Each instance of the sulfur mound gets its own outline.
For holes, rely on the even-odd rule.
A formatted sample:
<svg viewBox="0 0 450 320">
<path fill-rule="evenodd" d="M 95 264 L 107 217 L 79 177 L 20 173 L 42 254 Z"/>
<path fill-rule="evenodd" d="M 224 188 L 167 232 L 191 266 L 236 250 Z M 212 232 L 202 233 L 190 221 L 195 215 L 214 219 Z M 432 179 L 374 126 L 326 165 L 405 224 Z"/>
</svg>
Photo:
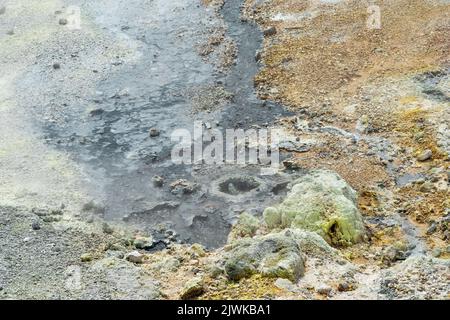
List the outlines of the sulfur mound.
<svg viewBox="0 0 450 320">
<path fill-rule="evenodd" d="M 324 170 L 317 170 L 296 180 L 293 185 L 292 189 L 282 203 L 277 206 L 267 208 L 264 212 L 264 219 L 267 225 L 271 229 L 282 228 L 295 228 L 302 229 L 318 233 L 321 236 L 329 243 L 336 246 L 347 246 L 361 241 L 365 233 L 363 221 L 357 207 L 356 192 L 337 174 L 333 172 Z"/>
</svg>

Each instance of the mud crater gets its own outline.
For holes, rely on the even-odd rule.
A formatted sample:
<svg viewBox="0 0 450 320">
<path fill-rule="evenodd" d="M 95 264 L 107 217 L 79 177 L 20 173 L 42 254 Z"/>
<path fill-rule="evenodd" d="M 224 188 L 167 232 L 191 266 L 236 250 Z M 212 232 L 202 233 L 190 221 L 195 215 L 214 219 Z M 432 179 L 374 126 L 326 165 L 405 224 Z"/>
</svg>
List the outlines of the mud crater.
<svg viewBox="0 0 450 320">
<path fill-rule="evenodd" d="M 229 195 L 235 195 L 244 194 L 256 189 L 260 186 L 260 183 L 251 177 L 231 177 L 220 183 L 219 184 L 219 191 L 220 191 Z"/>
</svg>

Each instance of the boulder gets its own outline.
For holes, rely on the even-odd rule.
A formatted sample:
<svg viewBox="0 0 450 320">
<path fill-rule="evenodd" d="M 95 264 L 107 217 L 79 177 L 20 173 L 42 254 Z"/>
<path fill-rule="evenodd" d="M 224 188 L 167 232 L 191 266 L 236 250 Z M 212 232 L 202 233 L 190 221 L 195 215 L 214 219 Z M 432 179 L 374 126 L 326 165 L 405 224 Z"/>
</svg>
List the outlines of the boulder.
<svg viewBox="0 0 450 320">
<path fill-rule="evenodd" d="M 353 244 L 362 240 L 365 233 L 364 224 L 360 213 L 357 207 L 357 194 L 339 175 L 333 172 L 325 170 L 317 170 L 298 179 L 293 183 L 293 187 L 282 203 L 276 206 L 267 208 L 263 214 L 265 222 L 270 229 L 281 228 L 297 228 L 315 232 L 324 238 L 328 243 L 338 246 L 344 246 Z"/>
<path fill-rule="evenodd" d="M 229 250 L 225 256 L 225 272 L 228 278 L 232 280 L 238 280 L 252 275 L 258 273 L 268 277 L 288 279 L 295 282 L 304 274 L 304 258 L 295 238 L 289 234 L 283 233 L 274 233 L 262 236 L 258 236 L 253 238 L 245 238 L 237 240 L 229 245 Z"/>
</svg>

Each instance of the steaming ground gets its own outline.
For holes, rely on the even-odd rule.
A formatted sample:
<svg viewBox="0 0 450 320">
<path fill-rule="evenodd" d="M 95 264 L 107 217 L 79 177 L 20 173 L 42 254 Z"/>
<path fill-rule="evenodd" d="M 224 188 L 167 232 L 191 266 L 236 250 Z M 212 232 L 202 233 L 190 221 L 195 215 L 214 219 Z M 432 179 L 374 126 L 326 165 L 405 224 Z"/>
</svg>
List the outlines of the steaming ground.
<svg viewBox="0 0 450 320">
<path fill-rule="evenodd" d="M 448 298 L 448 71 L 448 41 L 442 35 L 448 27 L 448 3 L 439 1 L 407 6 L 408 17 L 424 13 L 429 23 L 408 18 L 409 26 L 382 29 L 374 39 L 356 31 L 365 27 L 365 7 L 356 3 L 324 2 L 315 7 L 294 6 L 288 1 L 246 1 L 242 15 L 239 1 L 113 1 L 6 1 L 0 2 L 0 62 L 0 248 L 0 297 L 26 299 L 146 299 L 192 297 L 209 298 L 313 298 L 375 299 Z M 358 204 L 369 236 L 367 241 L 339 250 L 336 257 L 318 257 L 304 249 L 306 274 L 298 282 L 255 275 L 230 284 L 222 268 L 231 241 L 231 227 L 244 211 L 261 220 L 263 209 L 283 201 L 290 189 L 289 183 L 318 167 L 335 170 L 359 193 Z M 204 129 L 284 127 L 286 169 L 273 176 L 260 176 L 260 166 L 175 166 L 170 160 L 170 133 L 179 127 L 191 130 L 195 119 L 204 123 Z M 81 30 L 71 30 L 64 21 L 69 4 L 81 8 Z M 385 26 L 398 22 L 395 5 L 385 4 Z M 405 30 L 425 30 L 419 41 L 405 41 Z M 395 38 L 402 44 L 402 52 L 416 52 L 406 56 L 396 51 Z M 340 23 L 346 20 L 356 21 L 353 30 Z M 265 226 L 257 232 L 267 233 Z"/>
</svg>

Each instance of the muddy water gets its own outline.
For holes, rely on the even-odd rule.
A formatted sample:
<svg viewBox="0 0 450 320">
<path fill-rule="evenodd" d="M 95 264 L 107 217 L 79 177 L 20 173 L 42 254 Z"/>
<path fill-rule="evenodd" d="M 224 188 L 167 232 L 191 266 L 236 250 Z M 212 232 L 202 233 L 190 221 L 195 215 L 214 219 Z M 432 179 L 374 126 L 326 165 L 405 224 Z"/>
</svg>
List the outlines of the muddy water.
<svg viewBox="0 0 450 320">
<path fill-rule="evenodd" d="M 254 56 L 261 45 L 262 35 L 257 26 L 240 21 L 240 0 L 228 0 L 221 11 L 224 21 L 217 18 L 212 10 L 201 6 L 199 0 L 109 1 L 74 1 L 89 18 L 96 31 L 127 46 L 131 54 L 110 57 L 111 67 L 107 68 L 106 76 L 92 83 L 91 94 L 75 99 L 68 99 L 64 94 L 65 82 L 40 82 L 40 92 L 52 87 L 60 99 L 69 101 L 57 113 L 62 122 L 43 121 L 42 128 L 48 143 L 68 153 L 89 172 L 94 190 L 92 200 L 105 210 L 99 210 L 107 220 L 122 221 L 161 236 L 169 229 L 176 230 L 178 242 L 198 242 L 212 248 L 225 243 L 232 221 L 245 210 L 257 215 L 267 206 L 282 197 L 287 183 L 292 177 L 286 175 L 260 176 L 260 166 L 210 165 L 174 165 L 169 155 L 173 145 L 170 136 L 174 129 L 183 128 L 192 131 L 195 120 L 209 121 L 220 130 L 271 125 L 275 119 L 286 113 L 279 105 L 262 103 L 256 96 L 253 87 L 253 77 L 259 68 Z M 227 74 L 217 73 L 212 65 L 202 60 L 196 50 L 196 45 L 205 41 L 209 29 L 225 24 L 238 47 L 236 63 Z M 233 97 L 230 102 L 211 112 L 193 112 L 192 102 L 184 93 L 220 83 Z M 179 179 L 185 179 L 196 188 L 192 193 L 172 192 L 170 184 Z M 41 116 L 53 114 L 52 101 L 50 97 L 40 103 Z M 35 75 L 30 74 L 22 83 L 23 88 L 37 82 Z M 151 179 L 156 175 L 164 177 L 163 187 L 154 186 Z M 149 137 L 150 128 L 157 128 L 160 132 L 158 137 Z"/>
</svg>

